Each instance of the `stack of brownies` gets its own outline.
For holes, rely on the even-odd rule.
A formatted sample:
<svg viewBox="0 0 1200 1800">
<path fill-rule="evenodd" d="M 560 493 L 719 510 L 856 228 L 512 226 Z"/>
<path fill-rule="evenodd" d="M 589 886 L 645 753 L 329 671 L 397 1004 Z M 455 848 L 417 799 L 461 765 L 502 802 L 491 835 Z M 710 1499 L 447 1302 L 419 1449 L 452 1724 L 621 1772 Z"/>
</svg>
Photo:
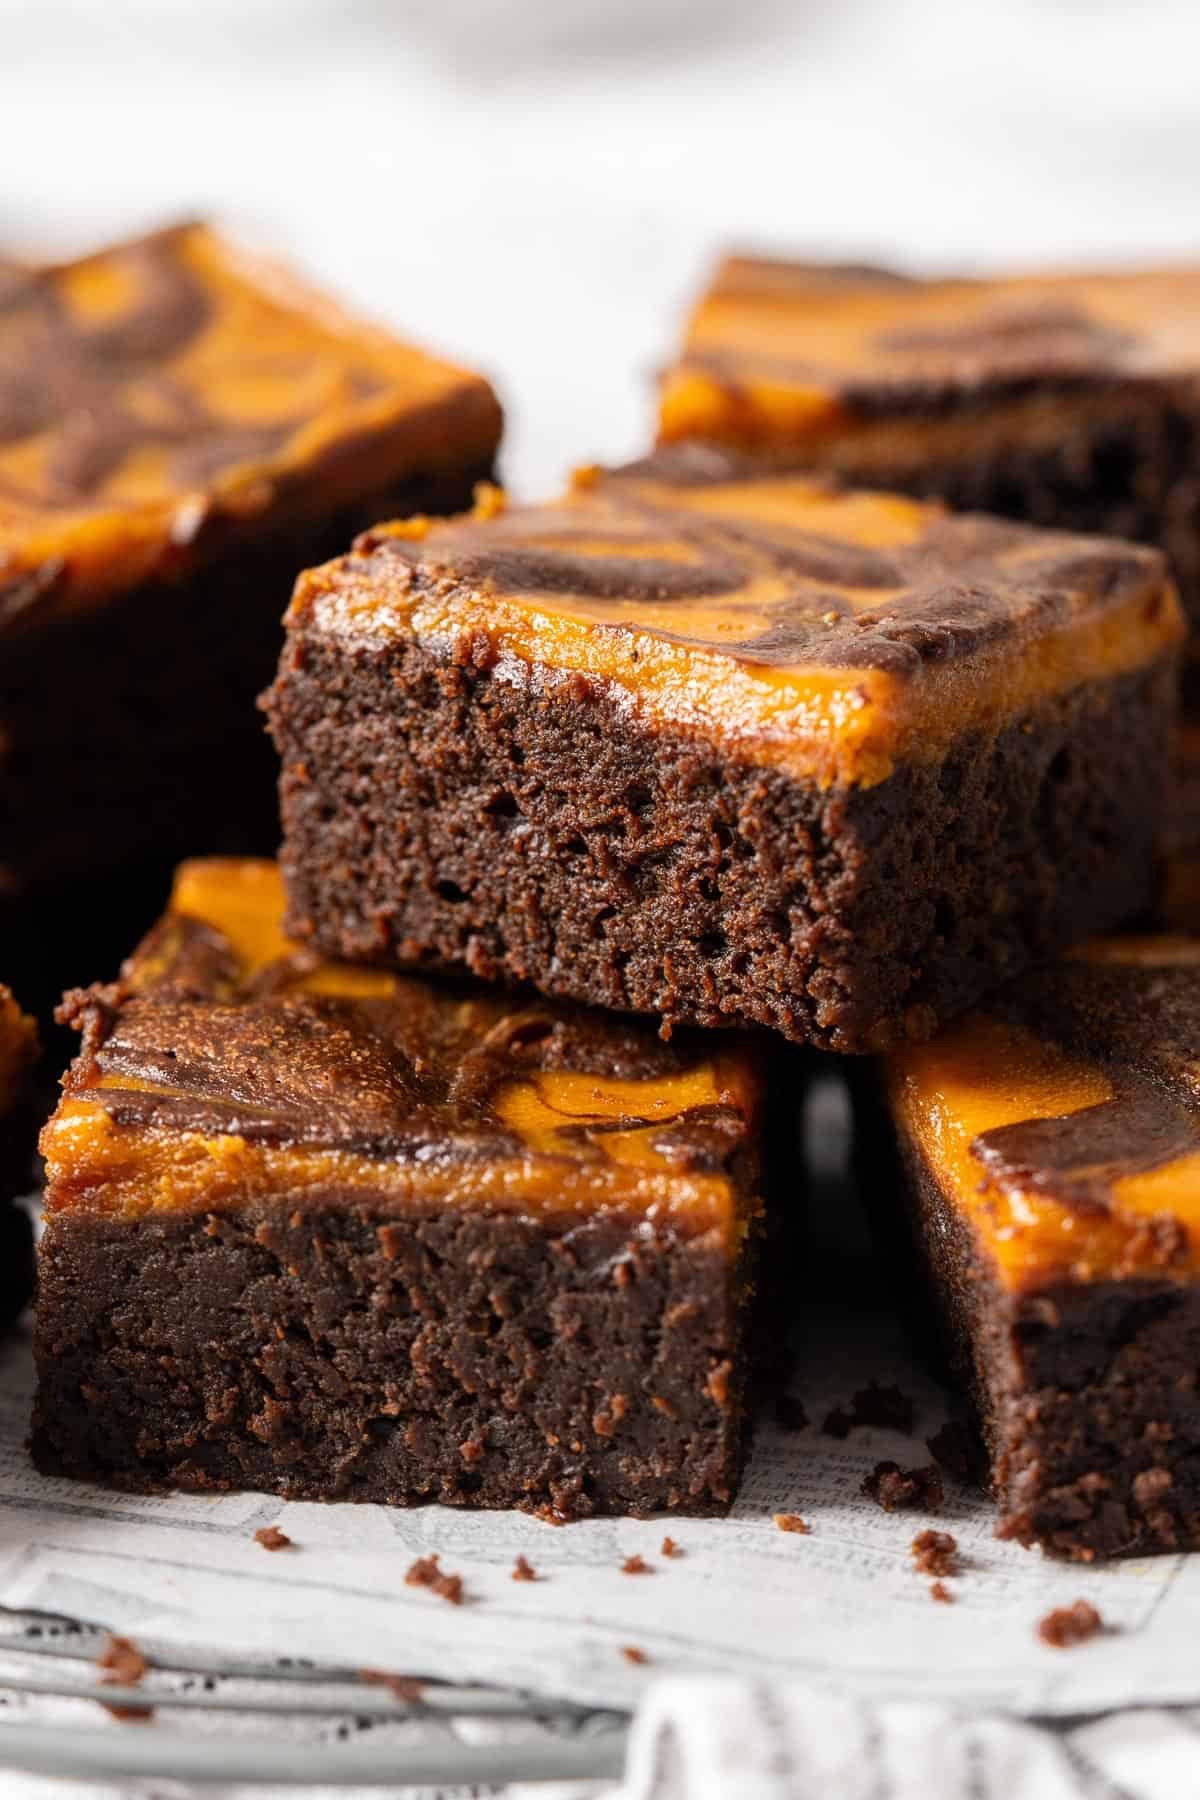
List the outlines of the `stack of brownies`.
<svg viewBox="0 0 1200 1800">
<path fill-rule="evenodd" d="M 67 997 L 82 1043 L 41 1141 L 49 1178 L 38 1276 L 36 1458 L 43 1470 L 141 1488 L 246 1486 L 300 1497 L 532 1507 L 550 1516 L 721 1508 L 735 1492 L 754 1395 L 751 1338 L 787 1325 L 756 1269 L 765 1241 L 790 1225 L 798 1179 L 771 1121 L 795 1111 L 807 1045 L 853 1066 L 881 1243 L 903 1222 L 987 1439 L 1003 1532 L 1081 1557 L 1200 1544 L 1199 939 L 1188 937 L 1188 857 L 1200 844 L 1200 759 L 1176 724 L 1181 659 L 1199 707 L 1200 619 L 1200 273 L 920 283 L 876 271 L 735 260 L 721 270 L 663 387 L 659 448 L 631 467 L 578 472 L 556 503 L 511 508 L 489 483 L 500 415 L 485 381 L 431 362 L 190 226 L 66 268 L 8 273 L 0 302 L 0 882 L 17 933 L 54 969 L 63 891 L 89 924 L 137 917 L 163 856 L 190 849 L 164 914 L 112 982 Z M 254 698 L 260 687 L 281 767 L 282 857 L 269 863 L 274 814 Z M 0 1102 L 15 1094 L 30 1035 L 0 1011 Z"/>
</svg>

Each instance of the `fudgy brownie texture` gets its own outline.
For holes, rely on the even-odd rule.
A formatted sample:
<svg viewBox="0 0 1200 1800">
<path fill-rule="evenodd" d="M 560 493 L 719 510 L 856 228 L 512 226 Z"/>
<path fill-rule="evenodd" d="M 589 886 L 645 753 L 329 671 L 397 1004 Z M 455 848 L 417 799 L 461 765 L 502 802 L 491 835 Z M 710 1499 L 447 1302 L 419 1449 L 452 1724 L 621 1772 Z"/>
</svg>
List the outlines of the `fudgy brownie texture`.
<svg viewBox="0 0 1200 1800">
<path fill-rule="evenodd" d="M 283 864 L 292 934 L 349 961 L 464 967 L 486 979 L 528 979 L 545 992 L 703 1026 L 762 1024 L 826 1049 L 860 1052 L 921 1035 L 1029 962 L 1145 907 L 1152 890 L 1176 676 L 1172 603 L 1153 554 L 855 496 L 850 516 L 809 483 L 723 480 L 712 463 L 675 459 L 592 484 L 559 508 L 434 529 L 424 540 L 367 534 L 354 555 L 301 581 L 269 713 L 282 760 Z M 836 696 L 814 731 L 777 727 L 776 696 L 811 677 L 815 694 Z M 1102 673 L 1082 644 L 1093 626 L 1133 630 L 1134 655 Z M 1043 640 L 1066 665 L 1061 686 L 1022 696 L 1023 671 Z M 843 741 L 837 703 L 854 724 L 879 714 L 879 736 Z M 963 702 L 937 685 L 963 676 L 974 698 Z M 1078 661 L 1057 633 L 1079 633 Z"/>
<path fill-rule="evenodd" d="M 73 998 L 84 1043 L 45 1134 L 47 1226 L 40 1250 L 34 1457 L 41 1469 L 140 1489 L 252 1487 L 297 1497 L 526 1507 L 563 1519 L 595 1512 L 719 1511 L 735 1491 L 743 1442 L 744 1326 L 760 1224 L 761 1085 L 754 1048 L 729 1037 L 661 1044 L 645 1026 L 525 998 L 326 965 L 281 937 L 282 891 L 273 865 L 214 861 L 182 869 L 172 908 L 114 984 Z"/>
<path fill-rule="evenodd" d="M 566 1520 L 595 1513 L 719 1510 L 733 1497 L 741 1445 L 717 1371 L 740 1355 L 728 1307 L 729 1267 L 723 1249 L 632 1218 L 598 1217 L 549 1227 L 540 1220 L 441 1209 L 397 1219 L 336 1190 L 273 1197 L 270 1206 L 184 1218 L 54 1220 L 39 1272 L 39 1392 L 34 1452 L 41 1470 L 137 1488 L 249 1488 L 302 1498 L 534 1508 Z"/>
<path fill-rule="evenodd" d="M 1200 1296 L 1196 1235 L 1200 1225 L 1189 1161 L 1200 1147 L 1200 1123 L 1186 1075 L 1200 1022 L 1200 947 L 1176 939 L 1110 940 L 1010 989 L 1002 1002 L 951 1027 L 936 1043 L 889 1058 L 887 1082 L 923 1302 L 913 1310 L 940 1318 L 954 1371 L 972 1396 L 989 1448 L 1002 1535 L 1079 1560 L 1189 1548 L 1200 1544 Z M 873 1206 L 888 1233 L 898 1179 L 882 1159 L 867 1164 Z M 881 1151 L 887 1126 L 869 1112 L 859 1129 Z"/>
<path fill-rule="evenodd" d="M 310 654 L 287 682 L 284 751 L 307 746 L 304 775 L 289 769 L 283 787 L 291 929 L 352 960 L 464 966 L 479 977 L 521 979 L 583 1001 L 707 1026 L 761 1024 L 834 1051 L 879 1049 L 896 1036 L 924 1034 L 1025 964 L 1139 909 L 1152 892 L 1155 831 L 1143 784 L 1163 756 L 1174 678 L 1165 669 L 1073 695 L 1017 720 L 994 740 L 966 739 L 937 767 L 908 767 L 878 788 L 821 790 L 772 771 L 723 768 L 693 738 L 658 731 L 652 744 L 610 704 L 547 697 L 532 701 L 485 673 L 443 670 L 418 650 L 349 668 L 336 655 Z"/>
<path fill-rule="evenodd" d="M 739 448 L 761 463 L 838 472 L 848 479 L 944 499 L 956 508 L 1000 514 L 1046 526 L 1125 537 L 1160 546 L 1169 556 L 1193 630 L 1184 688 L 1192 711 L 1200 701 L 1200 492 L 1195 473 L 1200 452 L 1200 344 L 1193 325 L 1200 305 L 1200 269 L 1092 272 L 983 279 L 914 279 L 888 270 L 732 257 L 721 264 L 692 317 L 680 361 L 664 377 L 661 410 L 662 441 L 697 439 Z"/>
<path fill-rule="evenodd" d="M 0 305 L 0 908 L 157 856 L 165 869 L 181 849 L 275 848 L 274 764 L 253 701 L 278 658 L 281 613 L 297 569 L 342 547 L 357 528 L 397 509 L 459 509 L 491 467 L 500 414 L 488 385 L 349 319 L 278 272 L 260 267 L 201 228 L 188 226 L 68 265 L 15 276 Z"/>
</svg>

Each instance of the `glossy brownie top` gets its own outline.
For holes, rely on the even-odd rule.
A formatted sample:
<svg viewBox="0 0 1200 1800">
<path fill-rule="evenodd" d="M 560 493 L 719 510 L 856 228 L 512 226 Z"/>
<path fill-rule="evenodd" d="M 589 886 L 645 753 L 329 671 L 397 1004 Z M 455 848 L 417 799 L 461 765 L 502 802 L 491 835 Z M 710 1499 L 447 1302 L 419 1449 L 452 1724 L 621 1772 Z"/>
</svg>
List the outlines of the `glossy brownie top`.
<svg viewBox="0 0 1200 1800">
<path fill-rule="evenodd" d="M 724 260 L 690 319 L 680 360 L 662 379 L 660 425 L 664 441 L 696 437 L 748 445 L 816 443 L 886 415 L 917 415 L 926 429 L 968 404 L 1011 399 L 1030 389 L 1067 388 L 1077 396 L 1138 382 L 1200 377 L 1200 268 L 1031 274 L 984 279 L 915 279 L 883 269 L 732 256 Z M 1031 408 L 1026 423 L 1035 432 L 1040 422 Z"/>
<path fill-rule="evenodd" d="M 1110 540 L 1051 534 L 891 495 L 833 489 L 799 476 L 751 475 L 722 453 L 684 448 L 614 472 L 586 471 L 556 504 L 508 509 L 492 494 L 472 517 L 440 523 L 409 521 L 365 534 L 351 555 L 301 577 L 289 616 L 293 630 L 370 649 L 411 638 L 446 661 L 495 670 L 506 682 L 604 692 L 648 722 L 683 726 L 728 753 L 824 780 L 879 781 L 903 758 L 936 760 L 964 730 L 993 731 L 1046 696 L 1148 664 L 1175 646 L 1183 632 L 1178 603 L 1159 553 Z"/>
<path fill-rule="evenodd" d="M 151 574 L 173 573 L 257 521 L 315 508 L 322 513 L 417 473 L 488 461 L 499 436 L 499 409 L 487 384 L 349 316 L 288 274 L 231 246 L 203 225 L 187 224 L 58 267 L 0 267 L 0 635 L 129 587 Z"/>
<path fill-rule="evenodd" d="M 327 963 L 282 937 L 283 891 L 275 864 L 215 859 L 182 865 L 169 911 L 125 966 L 119 982 L 72 997 L 70 1009 L 84 1039 L 42 1143 L 51 1176 L 47 1204 L 130 1212 L 247 1203 L 274 1195 L 349 1203 L 489 1206 L 541 1215 L 607 1209 L 675 1216 L 683 1229 L 735 1228 L 748 1197 L 736 1175 L 754 1168 L 763 1107 L 758 1052 L 740 1036 L 679 1033 L 666 1044 L 645 1024 L 534 998 Z"/>
<path fill-rule="evenodd" d="M 0 984 L 0 1122 L 23 1095 L 27 1075 L 33 1063 L 37 1046 L 36 1029 L 33 1020 L 22 1012 L 10 990 Z"/>
<path fill-rule="evenodd" d="M 946 1198 L 965 1216 L 1006 1285 L 1031 1288 L 1060 1278 L 1082 1282 L 1165 1270 L 1190 1278 L 1200 1266 L 1200 939 L 1183 935 L 1096 939 L 1052 968 L 1024 977 L 1004 998 L 952 1025 L 930 1043 L 898 1050 L 888 1058 L 890 1092 L 897 1117 Z"/>
</svg>

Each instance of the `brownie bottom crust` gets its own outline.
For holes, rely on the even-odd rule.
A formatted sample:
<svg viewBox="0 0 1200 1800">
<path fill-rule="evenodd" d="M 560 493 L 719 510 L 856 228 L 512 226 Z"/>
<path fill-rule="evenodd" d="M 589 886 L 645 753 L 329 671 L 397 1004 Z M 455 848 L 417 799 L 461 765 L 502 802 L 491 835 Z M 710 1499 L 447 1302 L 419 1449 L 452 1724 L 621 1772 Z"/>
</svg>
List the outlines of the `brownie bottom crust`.
<svg viewBox="0 0 1200 1800">
<path fill-rule="evenodd" d="M 920 1155 L 909 1147 L 902 1155 L 917 1264 L 916 1293 L 925 1295 L 925 1312 L 938 1322 L 943 1349 L 960 1384 L 972 1400 L 990 1456 L 993 1487 L 999 1510 L 997 1534 L 1061 1557 L 1081 1561 L 1200 1547 L 1200 1289 L 1164 1274 L 1072 1284 L 1063 1280 L 1022 1294 L 1003 1287 L 979 1251 L 960 1212 L 949 1202 Z"/>
<path fill-rule="evenodd" d="M 609 1215 L 551 1225 L 505 1214 L 384 1215 L 336 1195 L 197 1217 L 51 1217 L 40 1252 L 36 1348 L 38 1380 L 32 1447 L 39 1469 L 141 1491 L 255 1489 L 293 1498 L 518 1507 L 559 1519 L 670 1508 L 700 1514 L 723 1510 L 735 1487 L 742 1455 L 738 1289 L 725 1252 L 715 1241 Z"/>
<path fill-rule="evenodd" d="M 938 763 L 906 764 L 874 788 L 820 787 L 775 770 L 722 761 L 714 746 L 680 731 L 641 728 L 579 678 L 521 690 L 485 670 L 447 665 L 410 643 L 354 652 L 303 636 L 287 656 L 271 698 L 272 725 L 284 764 L 281 786 L 289 932 L 347 961 L 465 968 L 486 979 L 528 980 L 548 993 L 701 1026 L 770 1025 L 794 1040 L 841 1052 L 876 1051 L 905 1036 L 921 1036 L 1033 961 L 1145 909 L 1153 892 L 1176 674 L 1173 661 L 1042 701 L 994 736 L 966 736 Z"/>
</svg>

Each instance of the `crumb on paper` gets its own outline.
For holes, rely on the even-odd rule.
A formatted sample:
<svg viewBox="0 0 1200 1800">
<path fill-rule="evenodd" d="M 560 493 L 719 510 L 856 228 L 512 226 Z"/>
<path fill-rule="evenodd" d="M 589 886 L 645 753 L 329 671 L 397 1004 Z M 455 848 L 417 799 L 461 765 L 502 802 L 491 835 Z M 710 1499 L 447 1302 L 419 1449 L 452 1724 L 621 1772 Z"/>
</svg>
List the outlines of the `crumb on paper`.
<svg viewBox="0 0 1200 1800">
<path fill-rule="evenodd" d="M 135 1687 L 142 1681 L 150 1665 L 146 1657 L 132 1640 L 118 1635 L 109 1635 L 97 1661 L 100 1684 L 124 1687 Z M 129 1705 L 101 1700 L 101 1704 L 113 1717 L 126 1722 L 148 1722 L 154 1710 L 151 1705 Z"/>
<path fill-rule="evenodd" d="M 911 1435 L 915 1421 L 915 1409 L 912 1400 L 897 1386 L 872 1382 L 852 1395 L 849 1410 L 836 1406 L 827 1415 L 822 1427 L 823 1434 L 842 1441 L 855 1429 L 871 1427 L 895 1431 L 903 1435 Z"/>
<path fill-rule="evenodd" d="M 433 1553 L 426 1557 L 417 1558 L 409 1567 L 404 1578 L 407 1585 L 427 1588 L 451 1604 L 460 1605 L 464 1598 L 462 1576 L 441 1571 L 439 1554 Z"/>
<path fill-rule="evenodd" d="M 941 1578 L 958 1573 L 957 1557 L 958 1547 L 957 1540 L 949 1533 L 928 1529 L 916 1534 L 910 1546 L 910 1553 L 914 1560 L 916 1573 Z"/>
<path fill-rule="evenodd" d="M 1045 1615 L 1037 1624 L 1037 1636 L 1047 1647 L 1066 1648 L 1086 1641 L 1106 1629 L 1099 1611 L 1090 1603 L 1081 1599 L 1069 1606 L 1055 1609 Z"/>
<path fill-rule="evenodd" d="M 943 1604 L 952 1604 L 954 1600 L 954 1595 L 942 1580 L 935 1580 L 930 1587 L 930 1596 L 933 1601 Z"/>
<path fill-rule="evenodd" d="M 848 1438 L 855 1422 L 849 1413 L 840 1408 L 834 1408 L 827 1414 L 821 1429 L 824 1435 L 839 1441 Z"/>
<path fill-rule="evenodd" d="M 798 1432 L 804 1430 L 810 1422 L 803 1403 L 799 1397 L 785 1393 L 780 1393 L 774 1398 L 773 1409 L 775 1421 L 784 1432 Z"/>
<path fill-rule="evenodd" d="M 627 1557 L 621 1567 L 621 1573 L 628 1575 L 646 1575 L 654 1572 L 652 1566 L 639 1554 L 635 1553 Z"/>
<path fill-rule="evenodd" d="M 685 1555 L 682 1548 L 670 1535 L 663 1538 L 659 1553 L 665 1558 L 677 1558 Z"/>
<path fill-rule="evenodd" d="M 637 1665 L 646 1665 L 651 1660 L 645 1651 L 635 1646 L 622 1646 L 621 1653 L 628 1662 Z"/>
<path fill-rule="evenodd" d="M 944 1488 L 940 1472 L 934 1464 L 904 1471 L 895 1462 L 886 1460 L 878 1463 L 862 1483 L 861 1492 L 887 1512 L 902 1510 L 938 1510 L 944 1498 Z"/>
<path fill-rule="evenodd" d="M 517 1554 L 511 1576 L 512 1580 L 520 1582 L 533 1582 L 539 1579 L 537 1571 L 523 1554 Z"/>
<path fill-rule="evenodd" d="M 855 1426 L 884 1428 L 911 1435 L 915 1420 L 914 1402 L 896 1385 L 883 1386 L 872 1381 L 867 1387 L 855 1393 L 850 1404 Z"/>
<path fill-rule="evenodd" d="M 110 1635 L 97 1661 L 97 1667 L 105 1672 L 105 1679 L 113 1684 L 129 1686 L 136 1685 L 143 1679 L 150 1665 L 148 1660 L 133 1641 L 122 1636 Z"/>
<path fill-rule="evenodd" d="M 871 1381 L 851 1397 L 848 1410 L 837 1405 L 827 1413 L 822 1432 L 829 1438 L 845 1438 L 861 1427 L 875 1426 L 884 1431 L 899 1431 L 904 1436 L 909 1436 L 916 1421 L 916 1411 L 908 1395 L 895 1386 L 884 1387 L 877 1381 Z"/>
<path fill-rule="evenodd" d="M 810 1528 L 800 1515 L 793 1513 L 777 1513 L 773 1515 L 773 1523 L 781 1532 L 803 1535 L 811 1535 Z"/>
<path fill-rule="evenodd" d="M 926 1448 L 945 1473 L 964 1485 L 973 1485 L 978 1478 L 980 1461 L 980 1446 L 974 1433 L 961 1421 L 950 1419 L 926 1440 Z"/>
<path fill-rule="evenodd" d="M 409 1704 L 419 1702 L 423 1697 L 426 1683 L 416 1678 L 369 1668 L 365 1668 L 359 1671 L 359 1679 L 366 1685 L 381 1686 L 387 1688 L 395 1698 Z"/>
<path fill-rule="evenodd" d="M 267 1551 L 275 1552 L 294 1547 L 291 1538 L 276 1526 L 272 1525 L 255 1530 L 254 1540 Z"/>
</svg>

